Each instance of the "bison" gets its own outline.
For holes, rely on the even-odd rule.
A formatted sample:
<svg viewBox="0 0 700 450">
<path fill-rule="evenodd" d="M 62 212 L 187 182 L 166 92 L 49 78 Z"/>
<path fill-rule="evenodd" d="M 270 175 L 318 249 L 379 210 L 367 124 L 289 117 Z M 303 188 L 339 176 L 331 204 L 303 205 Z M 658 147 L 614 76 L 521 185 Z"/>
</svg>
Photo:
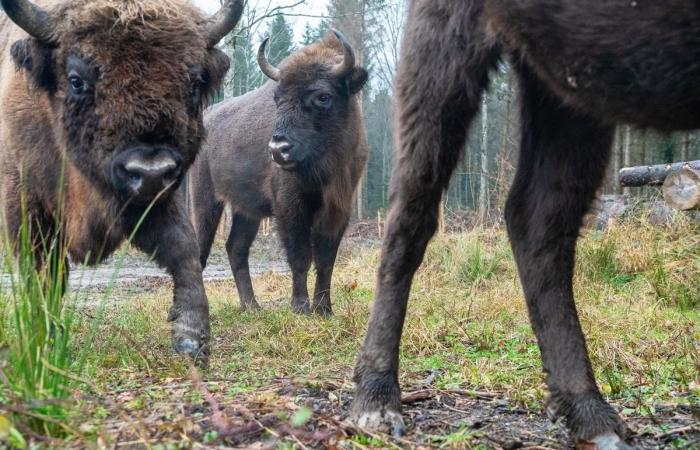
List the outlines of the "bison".
<svg viewBox="0 0 700 450">
<path fill-rule="evenodd" d="M 583 448 L 628 449 L 626 426 L 598 390 L 575 306 L 572 287 L 576 243 L 582 220 L 605 176 L 615 124 L 627 123 L 664 130 L 682 130 L 700 127 L 700 3 L 688 0 L 654 1 L 605 0 L 412 0 L 396 80 L 395 129 L 396 155 L 390 190 L 390 209 L 368 332 L 356 365 L 357 392 L 351 415 L 363 426 L 402 428 L 398 379 L 399 347 L 411 282 L 437 225 L 439 201 L 463 150 L 469 126 L 479 109 L 480 99 L 488 86 L 490 74 L 501 57 L 509 56 L 519 82 L 522 127 L 518 168 L 506 206 L 507 229 L 518 268 L 550 395 L 547 411 L 565 419 L 572 437 Z"/>
<path fill-rule="evenodd" d="M 330 295 L 331 276 L 339 245 L 351 213 L 353 194 L 366 164 L 367 146 L 359 94 L 368 77 L 366 70 L 357 65 L 354 51 L 341 33 L 334 31 L 318 42 L 294 52 L 276 68 L 265 59 L 265 40 L 259 48 L 258 61 L 262 71 L 270 80 L 259 89 L 216 105 L 204 114 L 209 137 L 195 163 L 189 181 L 193 220 L 200 248 L 202 267 L 206 263 L 224 207 L 229 204 L 234 216 L 226 248 L 243 309 L 258 308 L 251 282 L 248 263 L 249 249 L 256 236 L 261 219 L 274 215 L 279 226 L 281 238 L 293 276 L 292 308 L 295 312 L 307 314 L 312 311 L 307 288 L 307 277 L 313 255 L 317 276 L 312 310 L 322 315 L 332 315 Z"/>
<path fill-rule="evenodd" d="M 184 0 L 83 0 L 45 1 L 38 5 L 26 0 L 1 0 L 7 16 L 0 17 L 0 159 L 4 225 L 10 239 L 16 240 L 23 220 L 28 216 L 33 243 L 48 242 L 60 235 L 72 260 L 96 263 L 108 256 L 131 234 L 135 246 L 149 254 L 174 277 L 174 301 L 167 319 L 172 322 L 172 339 L 175 350 L 206 362 L 210 332 L 208 309 L 194 233 L 176 189 L 188 167 L 192 164 L 205 134 L 202 117 L 206 100 L 218 90 L 230 61 L 215 45 L 237 24 L 243 10 L 243 0 L 227 0 L 217 14 L 208 17 Z"/>
</svg>

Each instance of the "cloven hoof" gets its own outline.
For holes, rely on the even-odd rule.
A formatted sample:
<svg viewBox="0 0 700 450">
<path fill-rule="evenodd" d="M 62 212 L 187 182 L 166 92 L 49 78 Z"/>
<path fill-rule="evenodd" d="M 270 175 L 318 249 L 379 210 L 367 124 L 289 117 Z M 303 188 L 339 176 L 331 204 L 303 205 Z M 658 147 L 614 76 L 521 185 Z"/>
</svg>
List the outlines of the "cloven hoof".
<svg viewBox="0 0 700 450">
<path fill-rule="evenodd" d="M 606 433 L 595 438 L 590 441 L 579 439 L 576 444 L 576 450 L 637 450 L 637 448 L 629 445 L 622 440 L 616 433 Z"/>
<path fill-rule="evenodd" d="M 356 424 L 361 428 L 383 432 L 391 435 L 395 437 L 401 437 L 405 431 L 405 424 L 402 415 L 398 412 L 390 410 L 382 410 L 380 411 L 368 411 L 357 414 L 353 419 Z"/>
</svg>

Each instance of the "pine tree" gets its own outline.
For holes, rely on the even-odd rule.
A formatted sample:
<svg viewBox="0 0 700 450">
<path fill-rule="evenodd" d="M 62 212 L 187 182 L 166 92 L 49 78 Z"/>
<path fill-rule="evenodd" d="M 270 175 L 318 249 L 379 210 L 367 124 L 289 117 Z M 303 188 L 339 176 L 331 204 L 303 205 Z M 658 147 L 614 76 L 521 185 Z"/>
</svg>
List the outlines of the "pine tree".
<svg viewBox="0 0 700 450">
<path fill-rule="evenodd" d="M 294 51 L 293 31 L 285 19 L 283 15 L 277 15 L 271 22 L 264 37 L 269 37 L 270 41 L 268 44 L 268 59 L 273 65 L 277 65 L 285 58 Z"/>
<path fill-rule="evenodd" d="M 306 46 L 318 41 L 322 40 L 325 34 L 329 27 L 328 22 L 324 20 L 319 23 L 317 27 L 313 27 L 310 23 L 307 22 L 303 33 L 301 41 L 301 45 Z"/>
<path fill-rule="evenodd" d="M 301 45 L 306 46 L 311 44 L 317 40 L 317 31 L 308 21 L 305 26 L 301 41 Z"/>
</svg>

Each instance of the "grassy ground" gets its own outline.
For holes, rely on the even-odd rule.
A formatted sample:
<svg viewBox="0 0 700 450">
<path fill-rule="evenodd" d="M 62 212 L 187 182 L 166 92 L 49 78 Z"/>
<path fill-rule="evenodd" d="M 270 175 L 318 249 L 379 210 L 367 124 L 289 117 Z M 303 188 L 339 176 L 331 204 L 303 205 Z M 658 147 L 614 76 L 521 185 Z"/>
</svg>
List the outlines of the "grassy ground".
<svg viewBox="0 0 700 450">
<path fill-rule="evenodd" d="M 291 285 L 289 276 L 268 274 L 253 279 L 262 312 L 241 313 L 232 281 L 207 284 L 215 342 L 205 382 L 194 386 L 188 365 L 170 352 L 169 329 L 165 320 L 171 297 L 171 286 L 158 284 L 125 302 L 105 302 L 103 309 L 93 306 L 82 312 L 86 317 L 103 316 L 102 320 L 79 322 L 75 347 L 89 348 L 83 384 L 77 382 L 65 425 L 69 431 L 61 440 L 43 441 L 46 446 L 185 448 L 206 446 L 260 448 L 361 448 L 384 447 L 502 448 L 561 448 L 567 444 L 562 424 L 549 424 L 541 412 L 545 394 L 536 343 L 530 327 L 510 249 L 503 230 L 485 230 L 439 237 L 432 243 L 414 283 L 401 351 L 401 379 L 410 434 L 399 440 L 358 430 L 344 422 L 353 388 L 351 377 L 355 355 L 361 344 L 373 295 L 375 270 L 379 261 L 379 245 L 344 245 L 333 282 L 335 318 L 328 320 L 295 316 L 288 307 Z M 637 431 L 639 444 L 645 448 L 698 448 L 700 412 L 700 228 L 683 221 L 662 229 L 631 220 L 603 232 L 588 232 L 579 244 L 575 288 L 579 312 L 600 387 Z M 41 442 L 41 438 L 24 429 L 15 415 L 16 429 L 29 441 Z M 95 339 L 89 334 L 92 325 L 99 326 Z"/>
</svg>

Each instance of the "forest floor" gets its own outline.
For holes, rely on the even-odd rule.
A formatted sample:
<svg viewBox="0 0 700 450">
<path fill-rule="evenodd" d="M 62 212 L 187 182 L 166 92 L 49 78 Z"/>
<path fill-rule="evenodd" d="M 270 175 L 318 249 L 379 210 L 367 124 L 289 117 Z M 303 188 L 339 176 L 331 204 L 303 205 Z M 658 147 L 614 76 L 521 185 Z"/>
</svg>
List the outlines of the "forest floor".
<svg viewBox="0 0 700 450">
<path fill-rule="evenodd" d="M 563 423 L 550 423 L 543 411 L 545 391 L 537 346 L 530 328 L 519 282 L 504 231 L 495 228 L 442 235 L 432 242 L 413 285 L 401 352 L 401 380 L 408 433 L 400 438 L 358 429 L 347 420 L 353 392 L 352 367 L 365 333 L 379 257 L 379 239 L 357 226 L 344 241 L 333 281 L 334 318 L 299 317 L 289 311 L 291 280 L 274 235 L 260 237 L 251 256 L 254 286 L 262 311 L 241 313 L 223 248 L 215 247 L 205 279 L 212 315 L 213 347 L 208 371 L 199 373 L 170 351 L 170 332 L 165 318 L 172 297 L 170 280 L 139 255 L 130 254 L 97 270 L 73 270 L 71 297 L 84 319 L 76 325 L 76 347 L 90 346 L 86 367 L 76 387 L 63 428 L 66 437 L 48 440 L 18 425 L 26 440 L 46 448 L 239 448 L 272 449 L 302 448 L 359 449 L 373 448 L 562 449 L 570 445 Z M 579 244 L 575 282 L 578 309 L 601 390 L 634 430 L 634 442 L 642 449 L 700 449 L 700 226 L 680 220 L 662 228 L 631 219 L 602 231 L 587 231 Z M 92 327 L 97 327 L 97 338 L 89 341 Z"/>
</svg>

